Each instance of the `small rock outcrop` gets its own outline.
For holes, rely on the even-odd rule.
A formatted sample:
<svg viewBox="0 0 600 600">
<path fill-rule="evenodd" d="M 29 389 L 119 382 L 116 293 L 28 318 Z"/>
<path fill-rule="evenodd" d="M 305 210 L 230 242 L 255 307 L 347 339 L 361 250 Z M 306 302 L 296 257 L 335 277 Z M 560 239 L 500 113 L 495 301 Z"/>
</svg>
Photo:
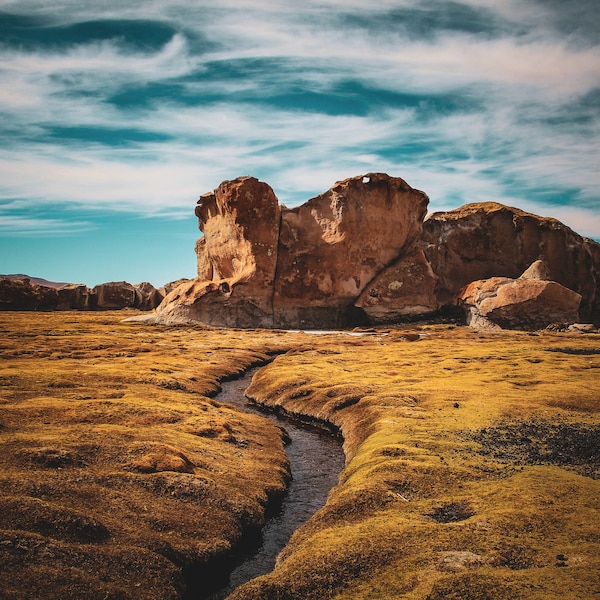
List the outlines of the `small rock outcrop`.
<svg viewBox="0 0 600 600">
<path fill-rule="evenodd" d="M 517 279 L 498 277 L 475 281 L 459 291 L 455 299 L 456 303 L 466 309 L 467 323 L 475 327 L 532 330 L 542 329 L 556 323 L 575 323 L 578 319 L 581 295 L 553 281 L 546 279 L 548 270 L 542 261 L 536 261 Z"/>
<path fill-rule="evenodd" d="M 54 310 L 58 303 L 58 293 L 56 289 L 32 283 L 30 279 L 26 277 L 19 279 L 8 277 L 2 277 L 0 280 L 0 310 L 9 310 L 16 311 L 21 310 L 30 311 L 37 310 L 41 311 L 48 310 Z"/>
</svg>

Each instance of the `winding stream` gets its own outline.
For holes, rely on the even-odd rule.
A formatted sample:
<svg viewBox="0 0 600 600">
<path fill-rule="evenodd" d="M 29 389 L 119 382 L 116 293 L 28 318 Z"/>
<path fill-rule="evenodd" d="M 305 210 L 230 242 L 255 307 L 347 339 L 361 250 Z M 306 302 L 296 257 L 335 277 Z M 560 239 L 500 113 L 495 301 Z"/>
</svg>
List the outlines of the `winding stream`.
<svg viewBox="0 0 600 600">
<path fill-rule="evenodd" d="M 324 430 L 309 426 L 293 419 L 278 416 L 274 413 L 262 410 L 248 401 L 244 394 L 255 370 L 246 374 L 244 378 L 222 383 L 222 392 L 214 399 L 222 403 L 233 405 L 246 411 L 263 416 L 284 426 L 291 440 L 286 449 L 291 465 L 292 479 L 279 511 L 268 519 L 254 550 L 240 557 L 240 561 L 230 573 L 228 584 L 207 597 L 206 600 L 221 600 L 231 593 L 234 589 L 253 578 L 269 572 L 274 568 L 276 557 L 287 543 L 293 532 L 325 504 L 329 490 L 337 483 L 340 472 L 344 465 L 344 456 L 339 438 Z"/>
</svg>

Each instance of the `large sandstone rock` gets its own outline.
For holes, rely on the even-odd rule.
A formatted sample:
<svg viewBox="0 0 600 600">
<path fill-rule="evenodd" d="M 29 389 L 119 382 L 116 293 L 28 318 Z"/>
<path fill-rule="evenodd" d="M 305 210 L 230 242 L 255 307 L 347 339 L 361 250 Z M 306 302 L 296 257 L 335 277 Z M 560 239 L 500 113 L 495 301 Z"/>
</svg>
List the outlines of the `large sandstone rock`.
<svg viewBox="0 0 600 600">
<path fill-rule="evenodd" d="M 455 302 L 466 309 L 467 323 L 476 327 L 499 327 L 505 329 L 517 329 L 532 330 L 541 329 L 556 323 L 573 323 L 578 321 L 579 310 L 581 295 L 555 282 L 544 279 L 547 270 L 541 261 L 536 261 L 520 278 L 494 277 L 483 280 L 474 281 L 458 292 Z"/>
<path fill-rule="evenodd" d="M 424 252 L 431 264 L 433 271 L 439 278 L 437 293 L 440 303 L 449 305 L 457 291 L 474 281 L 495 277 L 517 278 L 532 262 L 541 259 L 548 268 L 548 278 L 582 295 L 580 319 L 585 322 L 598 315 L 600 280 L 598 276 L 598 243 L 583 238 L 555 219 L 541 217 L 514 208 L 490 202 L 472 204 L 447 212 L 431 214 L 424 222 L 422 239 Z"/>
<path fill-rule="evenodd" d="M 424 193 L 410 187 L 404 180 L 379 173 L 371 173 L 336 183 L 330 190 L 294 209 L 283 212 L 277 264 L 278 277 L 275 282 L 274 307 L 275 325 L 281 327 L 337 327 L 351 324 L 357 317 L 354 302 L 372 280 L 391 263 L 413 248 L 420 236 L 429 198 Z"/>
<path fill-rule="evenodd" d="M 245 177 L 222 183 L 215 192 L 201 197 L 196 210 L 203 236 L 196 245 L 198 260 L 198 279 L 178 287 L 168 295 L 157 313 L 157 320 L 172 322 L 195 320 L 217 326 L 319 328 L 352 325 L 365 318 L 365 313 L 353 303 L 367 286 L 385 269 L 414 248 L 419 239 L 428 201 L 426 194 L 413 189 L 404 180 L 376 173 L 337 182 L 333 188 L 297 208 L 281 210 L 271 187 L 253 178 Z M 405 296 L 404 307 L 411 303 Z"/>
<path fill-rule="evenodd" d="M 476 307 L 493 296 L 504 308 L 489 309 L 492 316 L 507 314 L 509 304 L 520 316 L 499 316 L 497 321 L 520 323 L 525 327 L 538 327 L 538 321 L 573 320 L 600 320 L 600 244 L 583 238 L 559 222 L 495 203 L 472 204 L 446 213 L 435 213 L 423 221 L 429 198 L 400 179 L 375 172 L 336 183 L 330 190 L 293 209 L 281 209 L 270 186 L 248 176 L 222 183 L 215 192 L 201 196 L 196 211 L 204 236 L 197 242 L 198 278 L 172 289 L 151 319 L 160 322 L 200 321 L 208 325 L 249 327 L 314 328 L 344 327 L 364 323 L 379 324 L 432 316 L 441 310 L 456 310 L 453 297 L 461 288 L 475 282 L 463 302 Z M 574 297 L 568 290 L 581 296 L 579 318 L 573 318 Z M 525 316 L 527 311 L 546 313 L 543 318 Z M 479 282 L 492 278 L 509 278 L 511 282 L 497 279 L 484 285 Z"/>
<path fill-rule="evenodd" d="M 168 322 L 194 320 L 217 326 L 238 327 L 273 327 L 273 290 L 276 266 L 280 219 L 280 207 L 273 191 L 268 185 L 251 177 L 242 177 L 232 181 L 225 181 L 212 193 L 203 195 L 198 202 L 196 209 L 200 229 L 204 235 L 195 246 L 198 259 L 198 279 L 184 283 L 168 294 L 161 308 L 160 318 Z"/>
</svg>

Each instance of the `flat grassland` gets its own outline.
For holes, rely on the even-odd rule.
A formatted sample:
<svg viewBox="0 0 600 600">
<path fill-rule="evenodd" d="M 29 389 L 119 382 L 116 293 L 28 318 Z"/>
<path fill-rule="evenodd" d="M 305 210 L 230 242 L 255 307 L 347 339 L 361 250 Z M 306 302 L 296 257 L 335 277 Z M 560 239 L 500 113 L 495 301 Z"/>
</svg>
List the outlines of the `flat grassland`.
<svg viewBox="0 0 600 600">
<path fill-rule="evenodd" d="M 0 598 L 180 598 L 188 585 L 199 588 L 244 533 L 262 525 L 266 503 L 283 492 L 289 475 L 280 428 L 265 420 L 212 401 L 221 381 L 284 352 L 256 375 L 248 394 L 258 402 L 336 425 L 343 432 L 346 466 L 325 507 L 295 533 L 273 572 L 246 584 L 233 593 L 231 599 L 507 599 L 590 598 L 600 594 L 600 336 L 541 332 L 480 333 L 463 327 L 424 324 L 357 337 L 343 334 L 317 335 L 271 331 L 149 326 L 119 322 L 127 313 L 0 313 Z"/>
</svg>

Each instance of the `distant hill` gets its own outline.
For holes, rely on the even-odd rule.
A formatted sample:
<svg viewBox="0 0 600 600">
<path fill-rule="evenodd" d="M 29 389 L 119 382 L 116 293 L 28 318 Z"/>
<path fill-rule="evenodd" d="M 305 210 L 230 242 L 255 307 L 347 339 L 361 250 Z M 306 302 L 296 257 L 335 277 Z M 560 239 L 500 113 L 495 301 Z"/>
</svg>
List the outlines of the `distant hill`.
<svg viewBox="0 0 600 600">
<path fill-rule="evenodd" d="M 46 280 L 46 279 L 34 277 L 28 275 L 22 274 L 9 274 L 5 275 L 0 275 L 0 278 L 15 279 L 15 280 L 28 279 L 30 280 L 30 283 L 38 285 L 45 287 L 54 288 L 58 288 L 71 284 L 68 282 L 55 282 Z"/>
</svg>

